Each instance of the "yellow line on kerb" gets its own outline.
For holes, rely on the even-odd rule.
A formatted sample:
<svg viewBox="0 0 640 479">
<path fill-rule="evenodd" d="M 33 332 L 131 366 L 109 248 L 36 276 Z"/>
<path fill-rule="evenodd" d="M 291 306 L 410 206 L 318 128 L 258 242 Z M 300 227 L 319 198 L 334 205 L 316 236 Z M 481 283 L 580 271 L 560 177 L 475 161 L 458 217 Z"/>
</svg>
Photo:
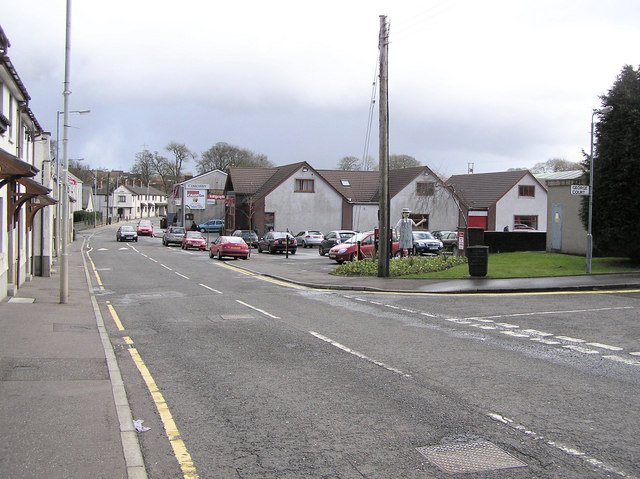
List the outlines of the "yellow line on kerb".
<svg viewBox="0 0 640 479">
<path fill-rule="evenodd" d="M 180 466 L 185 479 L 198 479 L 199 477 L 190 455 L 187 450 L 162 394 L 159 390 L 147 367 L 142 360 L 136 348 L 131 347 L 129 350 L 131 356 L 145 382 L 154 402 L 163 424 L 164 428 L 173 450 L 175 456 Z M 133 341 L 129 338 L 125 337 L 125 342 L 130 345 L 133 345 Z"/>
</svg>

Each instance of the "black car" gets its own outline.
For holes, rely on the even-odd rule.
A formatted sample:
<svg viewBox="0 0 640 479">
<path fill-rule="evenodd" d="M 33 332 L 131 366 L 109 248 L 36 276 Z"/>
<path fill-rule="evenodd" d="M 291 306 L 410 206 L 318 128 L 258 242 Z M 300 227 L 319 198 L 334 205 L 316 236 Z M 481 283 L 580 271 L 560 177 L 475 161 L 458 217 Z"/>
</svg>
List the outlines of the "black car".
<svg viewBox="0 0 640 479">
<path fill-rule="evenodd" d="M 324 256 L 332 247 L 336 245 L 344 242 L 357 233 L 351 230 L 334 230 L 324 235 L 324 238 L 319 245 L 318 250 L 320 256 Z"/>
<path fill-rule="evenodd" d="M 246 244 L 250 247 L 257 248 L 259 240 L 258 236 L 255 231 L 249 230 L 235 230 L 232 234 L 232 236 L 237 236 L 242 237 Z"/>
<path fill-rule="evenodd" d="M 424 254 L 438 254 L 443 248 L 443 242 L 436 238 L 430 233 L 426 231 L 415 231 L 412 233 L 413 237 L 413 255 L 417 256 Z"/>
<path fill-rule="evenodd" d="M 297 247 L 297 241 L 290 233 L 284 232 L 271 231 L 258 241 L 258 252 L 261 253 L 267 251 L 272 254 L 278 252 L 283 252 L 287 251 L 291 254 L 295 254 Z"/>
<path fill-rule="evenodd" d="M 116 241 L 138 241 L 138 237 L 136 229 L 132 226 L 128 225 L 124 225 L 119 227 L 116 233 Z"/>
<path fill-rule="evenodd" d="M 443 243 L 443 250 L 452 252 L 455 255 L 458 249 L 458 233 L 454 231 L 434 231 L 433 235 Z"/>
</svg>

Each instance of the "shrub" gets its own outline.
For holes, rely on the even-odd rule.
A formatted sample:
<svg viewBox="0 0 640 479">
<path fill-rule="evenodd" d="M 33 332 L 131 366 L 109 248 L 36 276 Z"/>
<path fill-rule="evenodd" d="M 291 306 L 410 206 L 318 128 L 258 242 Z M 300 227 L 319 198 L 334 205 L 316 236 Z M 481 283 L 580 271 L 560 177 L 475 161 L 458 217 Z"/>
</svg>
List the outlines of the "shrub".
<svg viewBox="0 0 640 479">
<path fill-rule="evenodd" d="M 438 255 L 436 256 L 411 256 L 404 258 L 398 258 L 390 260 L 390 275 L 395 277 L 406 275 L 419 274 L 442 271 L 467 262 L 467 258 L 447 255 Z M 358 261 L 344 263 L 335 268 L 333 274 L 347 276 L 376 276 L 378 272 L 378 260 L 375 258 Z"/>
</svg>

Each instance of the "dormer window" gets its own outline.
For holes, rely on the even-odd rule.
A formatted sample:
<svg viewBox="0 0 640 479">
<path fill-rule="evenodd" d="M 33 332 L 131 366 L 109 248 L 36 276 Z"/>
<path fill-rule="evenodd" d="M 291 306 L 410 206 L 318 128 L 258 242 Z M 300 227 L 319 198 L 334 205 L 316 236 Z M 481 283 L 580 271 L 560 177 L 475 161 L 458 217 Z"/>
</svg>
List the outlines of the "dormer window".
<svg viewBox="0 0 640 479">
<path fill-rule="evenodd" d="M 340 180 L 342 186 L 345 187 L 349 187 L 351 186 L 349 180 L 348 180 L 342 179 L 344 180 Z"/>
</svg>

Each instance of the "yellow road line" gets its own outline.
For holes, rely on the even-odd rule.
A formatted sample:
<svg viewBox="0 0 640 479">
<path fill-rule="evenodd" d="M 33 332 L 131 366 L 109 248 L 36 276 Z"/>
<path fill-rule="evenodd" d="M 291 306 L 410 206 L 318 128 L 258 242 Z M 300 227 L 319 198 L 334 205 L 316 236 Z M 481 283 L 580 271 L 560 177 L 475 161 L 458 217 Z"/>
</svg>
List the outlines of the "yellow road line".
<svg viewBox="0 0 640 479">
<path fill-rule="evenodd" d="M 101 280 L 94 263 L 88 252 L 87 253 L 86 255 L 90 262 L 95 276 L 100 289 L 104 291 L 104 287 Z"/>
<path fill-rule="evenodd" d="M 119 331 L 124 331 L 125 328 L 123 326 L 115 310 L 111 304 L 110 301 L 106 301 L 106 303 L 107 307 L 110 312 L 116 326 Z"/>
<path fill-rule="evenodd" d="M 135 348 L 129 348 L 130 354 L 133 360 L 141 374 L 151 395 L 160 417 L 176 458 L 180 466 L 185 479 L 198 479 L 199 477 L 192 459 L 182 439 L 168 407 L 152 376 Z M 133 341 L 129 338 L 124 338 L 128 344 L 133 345 Z"/>
</svg>

